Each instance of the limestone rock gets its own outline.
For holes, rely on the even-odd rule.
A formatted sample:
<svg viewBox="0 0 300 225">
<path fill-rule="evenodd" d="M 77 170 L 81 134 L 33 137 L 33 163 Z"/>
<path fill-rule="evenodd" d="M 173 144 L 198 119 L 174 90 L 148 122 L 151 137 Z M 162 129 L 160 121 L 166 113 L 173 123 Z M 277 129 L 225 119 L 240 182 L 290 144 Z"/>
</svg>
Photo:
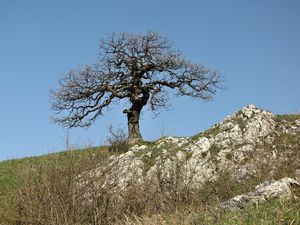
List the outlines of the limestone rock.
<svg viewBox="0 0 300 225">
<path fill-rule="evenodd" d="M 142 146 L 136 145 L 133 146 L 133 148 L 132 146 L 130 150 L 134 152 L 138 152 L 138 151 L 147 149 L 148 147 L 145 145 L 140 145 Z"/>
<path fill-rule="evenodd" d="M 292 194 L 292 190 L 295 186 L 299 186 L 299 183 L 295 180 L 291 178 L 283 178 L 277 181 L 268 181 L 256 186 L 255 191 L 240 195 L 234 197 L 224 202 L 219 205 L 219 208 L 224 211 L 230 211 L 238 209 L 241 209 L 249 205 L 254 204 L 255 204 L 276 198 L 286 198 L 291 196 Z"/>
<path fill-rule="evenodd" d="M 164 182 L 171 182 L 174 177 L 180 177 L 181 181 L 175 181 L 182 186 L 188 185 L 191 187 L 201 187 L 205 182 L 215 180 L 224 172 L 230 174 L 232 179 L 237 181 L 241 181 L 249 176 L 257 174 L 262 172 L 263 165 L 271 164 L 278 160 L 286 160 L 279 157 L 283 152 L 274 145 L 274 149 L 267 151 L 262 147 L 264 143 L 272 144 L 276 137 L 282 133 L 300 132 L 300 120 L 297 120 L 292 123 L 284 122 L 279 123 L 276 118 L 272 113 L 260 109 L 253 105 L 249 105 L 225 118 L 222 122 L 218 123 L 209 129 L 191 138 L 175 137 L 170 136 L 162 138 L 151 145 L 134 145 L 128 152 L 115 156 L 111 156 L 106 164 L 100 166 L 89 172 L 90 176 L 101 177 L 105 177 L 100 186 L 105 187 L 114 187 L 114 189 L 125 190 L 129 183 L 140 184 L 150 180 L 152 184 L 159 183 L 159 179 L 164 179 Z M 245 196 L 237 197 L 238 202 L 246 198 Z"/>
<path fill-rule="evenodd" d="M 159 140 L 156 144 L 156 148 L 160 148 L 165 145 L 167 144 L 172 145 L 179 147 L 181 147 L 188 142 L 188 138 L 183 138 L 168 136 L 166 137 L 165 137 Z"/>
<path fill-rule="evenodd" d="M 129 183 L 133 181 L 136 183 L 141 183 L 143 179 L 143 175 L 144 165 L 143 161 L 135 156 L 133 151 L 129 151 L 118 156 L 114 156 L 110 157 L 107 165 L 101 166 L 90 171 L 85 176 L 93 177 L 94 180 L 98 180 L 98 187 L 103 188 L 112 189 L 116 191 L 120 191 L 124 190 Z"/>
<path fill-rule="evenodd" d="M 200 138 L 194 143 L 189 144 L 185 149 L 190 152 L 194 155 L 198 155 L 204 153 L 208 151 L 211 145 L 211 144 L 208 138 L 204 137 Z"/>
</svg>

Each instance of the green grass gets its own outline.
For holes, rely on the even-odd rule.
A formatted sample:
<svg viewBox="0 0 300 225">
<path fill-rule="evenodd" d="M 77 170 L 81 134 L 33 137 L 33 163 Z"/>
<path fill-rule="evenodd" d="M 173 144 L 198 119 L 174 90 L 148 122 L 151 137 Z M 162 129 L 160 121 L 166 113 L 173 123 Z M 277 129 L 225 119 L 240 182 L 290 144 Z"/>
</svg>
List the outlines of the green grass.
<svg viewBox="0 0 300 225">
<path fill-rule="evenodd" d="M 286 200 L 277 199 L 254 206 L 249 206 L 242 210 L 227 212 L 223 213 L 215 211 L 208 211 L 200 213 L 195 220 L 194 224 L 207 224 L 230 225 L 234 224 L 237 225 L 254 225 L 293 224 L 300 224 L 300 203 L 299 196 Z"/>
<path fill-rule="evenodd" d="M 161 155 L 162 149 L 154 148 L 152 148 L 148 147 L 147 149 L 140 151 L 136 152 L 135 155 L 135 156 L 140 157 L 144 164 L 144 169 L 146 173 L 155 163 L 155 159 L 160 155 Z M 146 153 L 150 153 L 149 155 Z"/>
<path fill-rule="evenodd" d="M 0 208 L 7 204 L 7 195 L 8 195 L 14 192 L 22 185 L 24 178 L 24 173 L 32 168 L 36 167 L 40 165 L 44 165 L 48 164 L 51 165 L 51 163 L 56 162 L 60 163 L 62 168 L 68 157 L 72 154 L 76 160 L 78 164 L 80 164 L 89 159 L 93 158 L 100 161 L 108 157 L 110 154 L 107 150 L 107 146 L 102 146 L 100 147 L 95 147 L 89 148 L 82 150 L 77 150 L 65 151 L 57 153 L 53 153 L 46 155 L 32 157 L 28 157 L 20 159 L 16 159 L 8 160 L 0 162 Z"/>
<path fill-rule="evenodd" d="M 279 122 L 287 121 L 291 123 L 292 123 L 296 120 L 299 120 L 300 118 L 300 113 L 296 113 L 294 114 L 290 114 L 276 115 L 276 119 L 278 123 Z"/>
<path fill-rule="evenodd" d="M 190 138 L 191 140 L 195 141 L 202 137 L 206 137 L 208 138 L 217 134 L 220 132 L 220 126 L 221 125 L 217 124 L 207 130 L 195 135 Z"/>
</svg>

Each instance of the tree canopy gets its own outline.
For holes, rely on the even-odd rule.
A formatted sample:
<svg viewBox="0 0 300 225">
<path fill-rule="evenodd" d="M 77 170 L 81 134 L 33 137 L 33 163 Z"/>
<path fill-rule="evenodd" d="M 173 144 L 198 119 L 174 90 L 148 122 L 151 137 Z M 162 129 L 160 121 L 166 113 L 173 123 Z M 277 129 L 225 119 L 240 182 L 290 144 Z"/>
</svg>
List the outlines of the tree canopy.
<svg viewBox="0 0 300 225">
<path fill-rule="evenodd" d="M 219 87 L 221 79 L 220 72 L 208 68 L 203 65 L 186 60 L 178 50 L 174 49 L 172 43 L 167 39 L 154 32 L 149 32 L 143 35 L 124 33 L 114 33 L 105 37 L 100 40 L 99 54 L 95 63 L 81 68 L 71 70 L 59 82 L 59 87 L 51 91 L 52 103 L 52 109 L 58 114 L 54 117 L 54 121 L 68 127 L 84 127 L 89 126 L 99 117 L 103 115 L 103 110 L 114 103 L 124 100 L 128 102 L 131 106 L 123 111 L 127 115 L 128 121 L 128 138 L 129 142 L 133 143 L 142 138 L 140 133 L 139 126 L 140 112 L 144 106 L 149 105 L 151 110 L 155 112 L 160 109 L 166 107 L 169 101 L 169 90 L 173 89 L 176 96 L 188 96 L 205 101 L 211 100 L 216 91 Z"/>
</svg>

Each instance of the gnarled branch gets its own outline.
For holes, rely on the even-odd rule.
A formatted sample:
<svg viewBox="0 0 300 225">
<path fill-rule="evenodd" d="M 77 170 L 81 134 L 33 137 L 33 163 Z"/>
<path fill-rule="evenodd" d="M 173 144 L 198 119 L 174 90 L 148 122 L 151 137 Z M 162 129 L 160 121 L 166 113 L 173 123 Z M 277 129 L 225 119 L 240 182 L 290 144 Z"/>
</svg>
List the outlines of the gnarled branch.
<svg viewBox="0 0 300 225">
<path fill-rule="evenodd" d="M 177 96 L 188 96 L 206 101 L 211 99 L 219 87 L 221 74 L 217 71 L 209 69 L 202 65 L 193 63 L 185 59 L 178 50 L 174 49 L 171 43 L 165 38 L 156 33 L 150 32 L 144 35 L 139 35 L 124 33 L 114 33 L 100 40 L 100 50 L 96 63 L 88 66 L 70 71 L 59 83 L 58 89 L 52 91 L 52 108 L 57 114 L 54 121 L 69 127 L 84 126 L 88 126 L 92 124 L 96 118 L 103 115 L 103 110 L 112 104 L 116 103 L 120 100 L 126 100 L 130 102 L 131 108 L 123 110 L 127 114 L 131 121 L 138 121 L 140 112 L 145 105 L 149 104 L 152 111 L 156 111 L 167 106 L 169 101 L 169 93 L 168 89 L 173 89 Z M 139 132 L 135 127 L 135 132 Z"/>
</svg>

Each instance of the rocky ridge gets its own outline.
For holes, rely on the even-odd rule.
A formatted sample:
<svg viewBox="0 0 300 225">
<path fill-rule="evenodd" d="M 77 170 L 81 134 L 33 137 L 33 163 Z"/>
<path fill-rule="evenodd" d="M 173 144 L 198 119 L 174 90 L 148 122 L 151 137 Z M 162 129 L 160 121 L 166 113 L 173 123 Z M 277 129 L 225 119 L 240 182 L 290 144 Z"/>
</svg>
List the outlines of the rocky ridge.
<svg viewBox="0 0 300 225">
<path fill-rule="evenodd" d="M 218 123 L 206 131 L 192 137 L 165 137 L 155 142 L 132 146 L 127 152 L 111 156 L 106 165 L 102 165 L 89 172 L 92 176 L 105 178 L 101 183 L 101 187 L 111 186 L 116 190 L 124 190 L 130 183 L 143 184 L 148 182 L 158 185 L 161 180 L 168 182 L 175 182 L 182 186 L 188 186 L 198 188 L 202 186 L 208 181 L 214 181 L 224 174 L 230 174 L 230 178 L 239 181 L 263 171 L 264 165 L 282 160 L 286 160 L 286 152 L 282 151 L 285 146 L 278 146 L 275 142 L 285 134 L 292 134 L 296 135 L 300 133 L 300 119 L 289 121 L 280 118 L 267 111 L 260 109 L 253 105 L 248 105 L 237 112 L 225 118 L 222 122 Z M 290 143 L 283 143 L 287 145 Z"/>
</svg>

